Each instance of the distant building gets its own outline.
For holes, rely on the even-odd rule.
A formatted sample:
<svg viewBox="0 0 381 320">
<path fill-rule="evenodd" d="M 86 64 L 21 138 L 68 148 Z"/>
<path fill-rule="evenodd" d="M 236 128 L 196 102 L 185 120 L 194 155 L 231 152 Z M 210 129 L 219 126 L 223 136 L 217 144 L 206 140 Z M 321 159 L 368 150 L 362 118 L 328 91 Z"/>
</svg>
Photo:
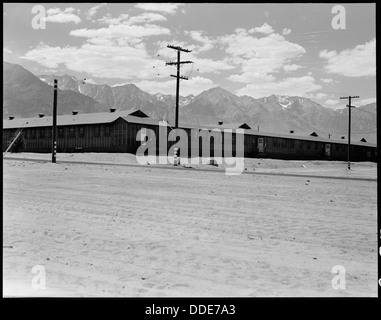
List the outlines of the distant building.
<svg viewBox="0 0 381 320">
<path fill-rule="evenodd" d="M 109 112 L 82 114 L 75 111 L 69 115 L 61 115 L 57 117 L 57 152 L 124 152 L 135 153 L 142 142 L 136 140 L 137 134 L 141 128 L 152 129 L 159 138 L 159 121 L 152 119 L 140 110 L 118 111 L 112 108 Z M 221 121 L 218 123 L 201 126 L 197 129 L 206 129 L 210 132 L 214 129 L 239 129 L 244 129 L 244 157 L 254 157 L 285 159 L 303 159 L 347 160 L 347 142 L 319 137 L 315 132 L 308 136 L 298 136 L 292 133 L 288 134 L 280 134 L 261 132 L 252 129 L 245 123 L 225 123 Z M 41 114 L 34 118 L 26 118 L 20 119 L 12 117 L 3 121 L 3 152 L 8 147 L 16 133 L 21 127 L 24 141 L 24 152 L 51 152 L 52 140 L 52 117 Z M 377 146 L 363 140 L 351 144 L 351 161 L 376 161 L 377 155 Z M 180 127 L 189 133 L 193 127 L 188 125 L 180 125 Z M 233 133 L 232 153 L 235 157 L 235 133 Z M 209 136 L 212 151 L 215 142 Z M 194 147 L 192 141 L 188 141 L 189 150 Z M 168 149 L 176 142 L 170 141 L 167 144 Z M 201 147 L 199 156 L 203 156 Z M 168 132 L 173 129 L 168 125 Z M 228 150 L 222 150 L 222 155 Z M 161 120 L 161 124 L 168 123 Z M 168 137 L 160 137 L 161 140 Z"/>
</svg>

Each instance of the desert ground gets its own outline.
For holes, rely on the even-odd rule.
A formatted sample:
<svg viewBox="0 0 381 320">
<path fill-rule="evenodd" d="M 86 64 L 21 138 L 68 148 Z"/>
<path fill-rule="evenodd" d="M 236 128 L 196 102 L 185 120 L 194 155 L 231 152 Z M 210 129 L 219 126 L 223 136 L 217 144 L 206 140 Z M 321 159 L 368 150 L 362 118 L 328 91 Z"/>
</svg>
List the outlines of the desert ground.
<svg viewBox="0 0 381 320">
<path fill-rule="evenodd" d="M 351 172 L 343 162 L 309 161 L 286 161 L 266 159 L 245 159 L 245 174 L 233 176 L 225 175 L 221 168 L 205 165 L 196 165 L 191 169 L 167 165 L 166 169 L 149 166 L 119 166 L 111 164 L 136 164 L 134 156 L 126 154 L 57 154 L 57 164 L 44 161 L 27 162 L 26 158 L 49 160 L 50 154 L 8 154 L 3 161 L 3 296 L 90 296 L 159 297 L 264 297 L 377 296 L 377 167 L 375 163 L 353 163 Z M 37 289 L 32 286 L 34 266 L 43 266 L 46 276 L 46 288 Z M 331 269 L 338 265 L 345 267 L 345 289 L 333 289 L 332 280 L 336 275 Z M 103 165 L 63 162 L 59 161 L 76 161 L 103 162 Z M 273 175 L 275 173 L 293 173 L 301 176 Z M 215 171 L 201 171 L 204 167 Z"/>
</svg>

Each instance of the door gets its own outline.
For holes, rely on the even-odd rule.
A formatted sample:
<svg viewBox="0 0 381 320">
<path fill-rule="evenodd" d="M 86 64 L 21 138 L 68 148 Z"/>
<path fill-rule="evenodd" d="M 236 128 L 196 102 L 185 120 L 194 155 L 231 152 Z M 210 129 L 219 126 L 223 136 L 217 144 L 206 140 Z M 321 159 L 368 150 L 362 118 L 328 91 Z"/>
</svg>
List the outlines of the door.
<svg viewBox="0 0 381 320">
<path fill-rule="evenodd" d="M 332 156 L 331 155 L 331 145 L 329 144 L 325 144 L 325 155 L 328 157 Z"/>
<path fill-rule="evenodd" d="M 264 151 L 264 139 L 262 138 L 258 138 L 258 151 L 259 153 L 263 153 Z"/>
</svg>

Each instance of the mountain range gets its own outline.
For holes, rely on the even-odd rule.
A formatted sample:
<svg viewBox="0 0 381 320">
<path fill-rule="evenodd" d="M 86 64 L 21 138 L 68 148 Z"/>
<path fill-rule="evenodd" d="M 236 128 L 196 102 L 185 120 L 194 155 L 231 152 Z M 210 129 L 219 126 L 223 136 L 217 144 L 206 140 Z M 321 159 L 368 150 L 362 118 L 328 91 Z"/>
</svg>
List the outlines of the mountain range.
<svg viewBox="0 0 381 320">
<path fill-rule="evenodd" d="M 12 115 L 16 117 L 32 117 L 40 113 L 51 115 L 53 98 L 52 89 L 53 80 L 58 79 L 58 114 L 67 114 L 75 110 L 84 113 L 106 111 L 111 108 L 119 110 L 140 109 L 156 120 L 167 119 L 170 123 L 174 123 L 175 111 L 175 96 L 158 93 L 152 95 L 140 89 L 135 84 L 128 84 L 114 87 L 104 84 L 95 84 L 86 80 L 81 80 L 69 75 L 58 76 L 52 75 L 35 75 L 19 65 L 3 62 L 3 118 Z M 292 129 L 296 135 L 305 135 L 315 132 L 326 137 L 330 134 L 333 139 L 339 139 L 343 136 L 347 137 L 348 123 L 348 108 L 332 110 L 304 97 L 273 95 L 258 99 L 248 96 L 238 96 L 220 87 L 215 87 L 199 94 L 179 97 L 179 123 L 199 125 L 215 124 L 219 121 L 247 123 L 251 128 L 261 131 L 277 133 L 289 133 Z M 376 102 L 352 109 L 352 140 L 357 141 L 364 137 L 369 142 L 376 143 Z"/>
<path fill-rule="evenodd" d="M 43 113 L 48 115 L 52 113 L 53 96 L 52 91 L 52 87 L 42 81 L 36 76 L 19 65 L 3 62 L 3 118 L 12 115 L 19 117 L 31 117 Z M 64 114 L 71 113 L 72 109 L 77 109 L 83 112 L 99 112 L 104 109 L 103 105 L 90 97 L 74 91 L 58 90 L 57 98 L 58 96 L 59 114 Z"/>
</svg>

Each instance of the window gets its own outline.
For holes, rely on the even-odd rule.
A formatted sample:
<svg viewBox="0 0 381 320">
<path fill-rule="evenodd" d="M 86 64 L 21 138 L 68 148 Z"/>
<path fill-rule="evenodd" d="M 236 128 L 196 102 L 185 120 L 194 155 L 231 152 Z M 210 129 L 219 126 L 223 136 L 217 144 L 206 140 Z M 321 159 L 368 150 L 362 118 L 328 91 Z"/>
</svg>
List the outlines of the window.
<svg viewBox="0 0 381 320">
<path fill-rule="evenodd" d="M 31 139 L 35 139 L 36 137 L 36 133 L 35 129 L 31 129 L 30 132 L 30 137 Z"/>
<path fill-rule="evenodd" d="M 278 142 L 276 138 L 273 138 L 273 146 L 276 147 L 278 146 Z"/>
<path fill-rule="evenodd" d="M 110 135 L 110 126 L 105 126 L 105 130 L 104 133 L 105 137 L 109 137 Z"/>
<path fill-rule="evenodd" d="M 95 137 L 99 137 L 100 135 L 100 128 L 98 125 L 94 127 L 94 135 Z"/>
<path fill-rule="evenodd" d="M 294 140 L 290 140 L 290 147 L 293 148 L 295 147 L 295 143 Z"/>
<path fill-rule="evenodd" d="M 41 139 L 42 138 L 45 138 L 45 128 L 41 128 L 40 131 L 39 135 Z"/>
<path fill-rule="evenodd" d="M 70 138 L 74 138 L 75 136 L 75 128 L 74 127 L 70 127 L 69 130 L 69 136 Z"/>
<path fill-rule="evenodd" d="M 64 128 L 58 128 L 58 138 L 64 138 Z"/>
<path fill-rule="evenodd" d="M 287 140 L 286 139 L 282 139 L 282 147 L 287 147 Z"/>
<path fill-rule="evenodd" d="M 311 141 L 307 141 L 307 148 L 310 149 L 311 147 Z"/>
<path fill-rule="evenodd" d="M 315 150 L 318 150 L 318 144 L 319 146 L 318 142 L 315 142 Z"/>
<path fill-rule="evenodd" d="M 79 127 L 79 137 L 83 138 L 84 136 L 84 127 Z"/>
</svg>

